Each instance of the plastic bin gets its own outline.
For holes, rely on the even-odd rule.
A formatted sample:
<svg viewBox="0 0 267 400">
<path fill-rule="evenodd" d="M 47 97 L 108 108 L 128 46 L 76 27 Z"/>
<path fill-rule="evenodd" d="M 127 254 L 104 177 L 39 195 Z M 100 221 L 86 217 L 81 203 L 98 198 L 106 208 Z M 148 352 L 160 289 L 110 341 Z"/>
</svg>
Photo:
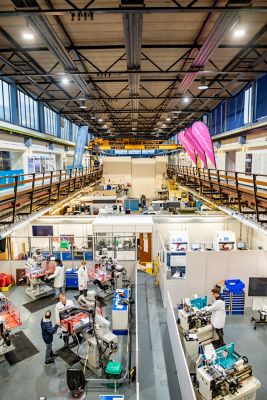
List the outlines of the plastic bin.
<svg viewBox="0 0 267 400">
<path fill-rule="evenodd" d="M 242 293 L 245 287 L 245 285 L 241 280 L 237 279 L 234 279 L 230 280 L 225 280 L 225 285 L 227 290 L 232 293 Z"/>
</svg>

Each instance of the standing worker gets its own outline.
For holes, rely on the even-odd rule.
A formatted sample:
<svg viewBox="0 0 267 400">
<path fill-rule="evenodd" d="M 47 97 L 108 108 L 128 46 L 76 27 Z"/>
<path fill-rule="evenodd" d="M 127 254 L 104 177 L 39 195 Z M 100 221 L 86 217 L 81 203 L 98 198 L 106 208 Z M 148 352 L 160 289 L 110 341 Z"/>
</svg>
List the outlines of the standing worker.
<svg viewBox="0 0 267 400">
<path fill-rule="evenodd" d="M 85 297 L 87 296 L 87 292 L 88 280 L 89 280 L 88 275 L 86 263 L 86 261 L 82 261 L 81 264 L 81 265 L 78 271 L 78 283 L 80 295 L 82 295 L 82 293 Z"/>
<path fill-rule="evenodd" d="M 59 295 L 59 299 L 60 301 L 56 304 L 55 311 L 55 315 L 56 323 L 59 327 L 61 325 L 61 321 L 60 314 L 70 308 L 74 307 L 74 304 L 72 300 L 67 299 L 64 293 L 62 293 Z M 69 333 L 65 328 L 61 326 L 62 333 L 65 346 L 69 345 L 68 344 L 69 338 Z"/>
<path fill-rule="evenodd" d="M 56 265 L 55 272 L 46 279 L 50 280 L 54 278 L 54 282 L 55 294 L 54 298 L 58 298 L 60 294 L 64 292 L 65 275 L 64 268 L 64 267 L 61 260 L 60 259 L 56 259 L 55 261 Z"/>
<path fill-rule="evenodd" d="M 225 302 L 223 298 L 221 297 L 220 290 L 220 289 L 216 287 L 211 290 L 212 296 L 215 300 L 214 304 L 206 307 L 206 311 L 211 311 L 212 315 L 211 316 L 211 323 L 215 330 L 218 337 L 218 341 L 215 343 L 218 348 L 223 346 L 225 345 L 224 338 L 224 330 L 226 315 L 225 306 Z"/>
<path fill-rule="evenodd" d="M 45 314 L 44 318 L 42 318 L 41 323 L 42 336 L 44 341 L 46 345 L 45 362 L 45 366 L 54 363 L 54 359 L 55 355 L 52 350 L 53 336 L 56 332 L 58 328 L 58 327 L 57 323 L 53 328 L 51 320 L 51 312 L 49 309 Z"/>
</svg>

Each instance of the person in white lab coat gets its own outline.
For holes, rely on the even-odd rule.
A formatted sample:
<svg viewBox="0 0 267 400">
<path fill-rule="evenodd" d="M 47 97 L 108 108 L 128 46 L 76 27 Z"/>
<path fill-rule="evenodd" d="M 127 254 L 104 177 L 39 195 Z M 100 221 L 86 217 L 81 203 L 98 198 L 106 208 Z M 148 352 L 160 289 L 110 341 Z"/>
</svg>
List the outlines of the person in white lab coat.
<svg viewBox="0 0 267 400">
<path fill-rule="evenodd" d="M 214 304 L 206 307 L 206 311 L 211 311 L 212 315 L 211 316 L 211 323 L 213 326 L 215 330 L 218 337 L 218 341 L 215 343 L 217 347 L 221 347 L 225 345 L 224 338 L 224 330 L 226 315 L 225 306 L 225 302 L 223 298 L 221 297 L 220 290 L 220 289 L 216 287 L 211 291 L 212 295 L 212 296 L 215 300 Z"/>
<path fill-rule="evenodd" d="M 81 265 L 78 271 L 78 283 L 80 295 L 82 295 L 82 294 L 86 297 L 87 295 L 88 279 L 89 281 L 87 268 L 86 263 L 86 261 L 82 261 Z"/>
<path fill-rule="evenodd" d="M 64 292 L 65 280 L 65 274 L 64 267 L 60 259 L 57 259 L 55 260 L 56 266 L 54 273 L 46 278 L 49 280 L 54 279 L 55 297 L 53 298 L 58 298 L 60 294 Z"/>
<path fill-rule="evenodd" d="M 61 326 L 61 324 L 60 313 L 67 310 L 69 308 L 75 307 L 74 306 L 74 304 L 72 300 L 67 299 L 67 298 L 64 293 L 61 293 L 59 296 L 59 301 L 56 305 L 55 310 L 55 315 L 56 323 L 59 327 L 60 326 L 62 332 L 63 338 L 66 347 L 68 344 L 69 338 L 69 334 L 65 327 Z"/>
</svg>

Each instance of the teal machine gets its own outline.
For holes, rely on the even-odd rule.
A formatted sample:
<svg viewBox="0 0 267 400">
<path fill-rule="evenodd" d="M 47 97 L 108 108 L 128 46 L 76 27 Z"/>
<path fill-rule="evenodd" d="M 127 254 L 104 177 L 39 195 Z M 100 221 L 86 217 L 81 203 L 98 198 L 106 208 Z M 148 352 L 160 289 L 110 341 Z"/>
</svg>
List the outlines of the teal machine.
<svg viewBox="0 0 267 400">
<path fill-rule="evenodd" d="M 188 366 L 190 372 L 195 373 L 196 364 L 199 354 L 199 345 L 204 346 L 212 342 L 214 335 L 214 331 L 211 322 L 211 313 L 206 311 L 205 307 L 207 306 L 208 302 L 207 295 L 202 297 L 194 298 L 186 300 L 183 304 L 178 307 L 178 325 L 180 336 Z"/>
<path fill-rule="evenodd" d="M 248 363 L 248 359 L 239 355 L 235 350 L 235 344 L 231 343 L 220 348 L 214 351 L 208 360 L 204 354 L 202 357 L 200 365 L 197 371 L 198 390 L 204 400 L 221 399 L 227 400 L 237 399 L 256 399 L 256 390 L 260 387 L 260 383 L 252 374 L 252 368 Z"/>
</svg>

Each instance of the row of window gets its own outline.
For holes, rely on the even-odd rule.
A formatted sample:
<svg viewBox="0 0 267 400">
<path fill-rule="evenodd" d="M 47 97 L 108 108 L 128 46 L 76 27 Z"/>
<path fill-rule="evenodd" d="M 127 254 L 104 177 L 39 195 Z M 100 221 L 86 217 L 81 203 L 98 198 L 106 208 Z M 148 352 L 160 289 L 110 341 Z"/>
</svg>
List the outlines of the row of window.
<svg viewBox="0 0 267 400">
<path fill-rule="evenodd" d="M 247 124 L 267 118 L 267 99 L 266 95 L 267 79 L 267 74 L 266 74 L 256 80 L 248 87 L 247 87 L 237 94 L 234 98 L 221 102 L 209 115 L 209 126 L 211 135 L 221 133 L 239 128 Z"/>
<path fill-rule="evenodd" d="M 54 136 L 58 136 L 58 131 L 60 131 L 60 137 L 66 139 L 75 141 L 77 134 L 78 126 L 66 118 L 60 116 L 48 107 L 44 106 L 43 108 L 44 112 L 44 132 Z M 18 111 L 19 125 L 36 130 L 40 130 L 39 121 L 39 113 L 38 102 L 20 90 L 17 90 Z M 12 121 L 10 84 L 0 79 L 0 119 L 10 122 Z"/>
</svg>

